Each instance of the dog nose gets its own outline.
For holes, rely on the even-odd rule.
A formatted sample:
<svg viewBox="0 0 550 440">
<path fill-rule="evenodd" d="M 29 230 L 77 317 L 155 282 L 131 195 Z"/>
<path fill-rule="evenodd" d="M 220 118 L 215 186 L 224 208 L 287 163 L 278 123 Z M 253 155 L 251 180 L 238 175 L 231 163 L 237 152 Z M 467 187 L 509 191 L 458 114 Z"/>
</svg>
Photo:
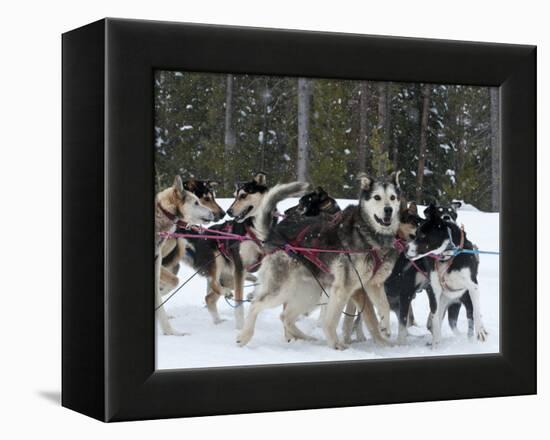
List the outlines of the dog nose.
<svg viewBox="0 0 550 440">
<path fill-rule="evenodd" d="M 219 217 L 220 215 L 220 219 L 225 217 L 226 213 L 223 209 L 221 211 L 220 209 Z"/>
<path fill-rule="evenodd" d="M 391 207 L 386 206 L 385 208 L 384 206 L 384 214 L 389 217 L 389 215 L 390 217 L 393 211 L 393 208 Z"/>
<path fill-rule="evenodd" d="M 227 214 L 232 217 L 234 216 L 233 213 L 233 212 L 232 208 L 231 208 L 227 210 Z"/>
</svg>

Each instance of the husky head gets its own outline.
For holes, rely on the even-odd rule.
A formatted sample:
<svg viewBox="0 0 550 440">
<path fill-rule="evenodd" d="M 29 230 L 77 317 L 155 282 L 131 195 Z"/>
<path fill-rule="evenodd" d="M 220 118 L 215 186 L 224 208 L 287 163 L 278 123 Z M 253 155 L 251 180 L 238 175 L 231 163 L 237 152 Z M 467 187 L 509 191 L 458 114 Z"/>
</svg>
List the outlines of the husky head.
<svg viewBox="0 0 550 440">
<path fill-rule="evenodd" d="M 462 205 L 462 203 L 458 201 L 454 201 L 449 204 L 440 204 L 436 206 L 437 211 L 442 220 L 451 222 L 456 223 L 457 217 L 457 211 Z M 429 212 L 428 214 L 429 206 L 424 212 L 425 217 L 428 218 Z"/>
<path fill-rule="evenodd" d="M 198 198 L 191 192 L 184 189 L 182 180 L 178 174 L 175 178 L 172 186 L 160 192 L 157 196 L 157 201 L 164 210 L 176 216 L 183 221 L 192 224 L 207 223 L 213 221 L 214 216 L 211 210 L 201 205 Z"/>
<path fill-rule="evenodd" d="M 400 190 L 399 179 L 399 172 L 393 172 L 387 180 L 383 179 L 375 180 L 364 174 L 359 176 L 361 192 L 359 202 L 362 217 L 373 227 L 375 232 L 384 235 L 395 235 L 398 229 L 399 225 Z"/>
<path fill-rule="evenodd" d="M 443 220 L 437 206 L 432 203 L 425 209 L 426 220 L 418 227 L 415 239 L 407 245 L 406 255 L 409 259 L 416 260 L 430 254 L 440 255 L 448 249 L 452 243 L 449 234 L 449 228 L 452 223 Z"/>
<path fill-rule="evenodd" d="M 184 182 L 183 185 L 184 189 L 194 194 L 199 199 L 199 203 L 210 210 L 214 215 L 213 221 L 219 221 L 225 216 L 225 212 L 215 200 L 215 188 L 218 184 L 218 181 L 206 180 L 197 180 L 192 178 Z"/>
<path fill-rule="evenodd" d="M 235 199 L 227 211 L 227 214 L 235 219 L 239 223 L 241 223 L 248 218 L 254 216 L 260 205 L 263 197 L 268 190 L 266 183 L 266 174 L 260 172 L 255 175 L 251 181 L 237 184 L 234 195 Z"/>
<path fill-rule="evenodd" d="M 406 241 L 410 241 L 415 239 L 418 226 L 422 223 L 422 218 L 418 214 L 417 206 L 413 201 L 407 206 L 406 202 L 402 200 L 399 214 L 400 222 L 398 232 L 398 236 L 402 239 Z"/>
<path fill-rule="evenodd" d="M 285 211 L 285 216 L 317 216 L 322 213 L 334 214 L 340 211 L 340 209 L 335 199 L 332 198 L 323 188 L 319 186 L 313 191 L 303 196 L 299 200 L 298 205 L 290 208 Z"/>
</svg>

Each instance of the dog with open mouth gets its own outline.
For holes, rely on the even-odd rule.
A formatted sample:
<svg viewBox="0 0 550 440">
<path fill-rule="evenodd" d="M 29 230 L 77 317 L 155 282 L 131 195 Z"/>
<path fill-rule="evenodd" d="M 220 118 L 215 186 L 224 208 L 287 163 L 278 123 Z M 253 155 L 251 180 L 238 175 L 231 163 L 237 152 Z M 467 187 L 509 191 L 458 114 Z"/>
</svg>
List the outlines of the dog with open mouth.
<svg viewBox="0 0 550 440">
<path fill-rule="evenodd" d="M 162 233 L 174 233 L 178 224 L 182 224 L 189 225 L 207 223 L 214 219 L 214 215 L 210 209 L 201 205 L 198 198 L 192 193 L 184 189 L 183 183 L 179 175 L 175 177 L 173 185 L 161 191 L 156 195 L 155 202 L 155 307 L 158 307 L 157 316 L 163 333 L 167 335 L 182 335 L 186 333 L 177 333 L 172 327 L 169 321 L 164 308 L 161 304 L 161 276 L 163 248 L 167 239 Z M 179 281 L 176 275 L 172 275 L 167 281 L 172 289 L 176 287 Z"/>
<path fill-rule="evenodd" d="M 406 250 L 406 257 L 416 262 L 423 257 L 435 257 L 432 267 L 428 271 L 429 280 L 434 293 L 435 309 L 432 315 L 432 332 L 433 348 L 437 348 L 441 340 L 441 322 L 449 304 L 468 292 L 472 302 L 473 314 L 474 333 L 478 340 L 485 341 L 488 336 L 482 322 L 480 306 L 480 293 L 477 279 L 479 262 L 477 256 L 471 252 L 476 250 L 474 244 L 468 240 L 465 231 L 453 222 L 444 220 L 434 204 L 430 204 L 426 210 L 427 220 L 421 224 L 417 231 L 415 239 L 408 244 Z M 465 249 L 470 252 L 460 252 Z"/>
<path fill-rule="evenodd" d="M 388 178 L 375 180 L 364 175 L 360 177 L 361 192 L 358 204 L 347 207 L 337 221 L 333 221 L 333 216 L 304 217 L 302 221 L 291 224 L 282 232 L 277 226 L 261 231 L 266 238 L 265 249 L 274 249 L 266 255 L 259 273 L 260 284 L 257 288 L 243 328 L 237 338 L 237 343 L 242 346 L 247 344 L 252 338 L 257 317 L 264 309 L 286 304 L 281 316 L 286 336 L 295 339 L 313 339 L 295 326 L 298 317 L 315 309 L 323 301 L 328 301 L 324 329 L 329 347 L 340 349 L 346 347 L 337 338 L 336 331 L 340 316 L 349 300 L 353 300 L 361 312 L 361 316 L 375 341 L 381 344 L 387 343 L 381 334 L 374 306 L 380 316 L 382 331 L 389 335 L 389 305 L 382 285 L 391 270 L 398 256 L 392 244 L 399 225 L 399 201 L 400 193 L 398 173 L 394 173 Z M 305 249 L 357 250 L 358 253 L 338 252 L 317 254 L 313 251 L 304 253 L 282 252 L 286 243 L 297 243 Z M 260 210 L 261 215 L 267 215 L 266 210 Z M 325 291 L 329 298 L 322 296 Z"/>
</svg>

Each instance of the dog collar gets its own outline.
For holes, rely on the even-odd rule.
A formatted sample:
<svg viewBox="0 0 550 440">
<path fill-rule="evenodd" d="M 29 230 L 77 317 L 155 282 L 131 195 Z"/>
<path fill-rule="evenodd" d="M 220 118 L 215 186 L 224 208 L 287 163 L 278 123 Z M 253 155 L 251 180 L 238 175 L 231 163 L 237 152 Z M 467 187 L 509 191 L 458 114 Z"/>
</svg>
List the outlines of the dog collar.
<svg viewBox="0 0 550 440">
<path fill-rule="evenodd" d="M 157 206 L 159 209 L 164 215 L 166 217 L 170 220 L 175 223 L 179 222 L 179 217 L 176 215 L 171 213 L 164 208 L 160 203 L 161 202 L 157 202 Z"/>
</svg>

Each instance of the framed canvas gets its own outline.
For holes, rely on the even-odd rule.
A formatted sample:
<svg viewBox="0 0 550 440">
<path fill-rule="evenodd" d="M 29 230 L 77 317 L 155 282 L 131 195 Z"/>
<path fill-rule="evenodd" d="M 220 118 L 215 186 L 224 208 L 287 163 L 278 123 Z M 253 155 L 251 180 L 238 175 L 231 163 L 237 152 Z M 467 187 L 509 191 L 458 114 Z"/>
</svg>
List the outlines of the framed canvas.
<svg viewBox="0 0 550 440">
<path fill-rule="evenodd" d="M 114 421 L 530 394 L 536 393 L 536 48 L 532 46 L 417 39 L 114 19 L 105 19 L 63 34 L 63 183 L 62 404 L 67 407 L 103 421 Z M 392 231 L 386 248 L 341 238 L 365 233 L 361 221 L 372 226 L 373 236 Z M 468 311 L 449 327 L 441 321 L 449 294 Z M 341 341 L 335 333 L 341 310 L 360 338 Z M 413 276 L 412 291 L 398 276 L 395 290 L 389 284 L 401 257 Z M 322 197 L 321 210 L 333 203 L 338 212 L 307 214 L 314 197 Z M 309 288 L 316 291 L 310 310 L 295 300 Z M 414 229 L 399 235 L 407 213 L 414 217 Z M 442 229 L 441 241 L 431 247 L 437 229 Z M 321 229 L 316 240 L 308 236 L 317 224 Z M 320 329 L 315 322 L 319 309 L 324 310 Z M 337 274 L 347 266 L 348 282 Z M 397 292 L 398 306 L 392 305 L 391 291 Z M 295 213 L 308 217 L 292 224 Z M 286 239 L 277 245 L 273 231 Z M 362 336 L 362 319 L 369 331 Z M 468 323 L 468 335 L 459 329 Z"/>
</svg>

